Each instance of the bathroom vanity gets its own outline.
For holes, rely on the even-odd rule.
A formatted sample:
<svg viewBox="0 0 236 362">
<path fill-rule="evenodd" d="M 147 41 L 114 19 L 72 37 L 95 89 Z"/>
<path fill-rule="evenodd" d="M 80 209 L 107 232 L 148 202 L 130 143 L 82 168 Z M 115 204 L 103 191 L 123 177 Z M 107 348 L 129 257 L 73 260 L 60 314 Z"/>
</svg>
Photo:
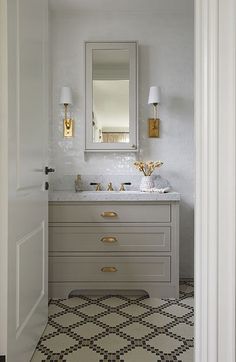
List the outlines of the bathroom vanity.
<svg viewBox="0 0 236 362">
<path fill-rule="evenodd" d="M 49 296 L 66 298 L 73 290 L 101 290 L 111 292 L 122 290 L 135 291 L 140 290 L 145 291 L 152 297 L 178 297 L 179 291 L 179 194 L 174 192 L 165 194 L 133 192 L 82 192 L 78 193 L 58 191 L 50 194 L 49 213 Z"/>
</svg>

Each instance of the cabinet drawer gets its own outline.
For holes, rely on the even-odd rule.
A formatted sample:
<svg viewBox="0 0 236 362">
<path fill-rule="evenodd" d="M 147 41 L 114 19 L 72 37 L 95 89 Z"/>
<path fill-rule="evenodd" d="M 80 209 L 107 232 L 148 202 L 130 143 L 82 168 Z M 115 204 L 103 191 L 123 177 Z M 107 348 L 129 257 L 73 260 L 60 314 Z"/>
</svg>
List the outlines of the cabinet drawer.
<svg viewBox="0 0 236 362">
<path fill-rule="evenodd" d="M 84 281 L 88 282 L 103 281 L 126 282 L 130 281 L 139 282 L 170 282 L 170 257 L 168 256 L 162 257 L 81 257 L 49 257 L 49 282 L 69 282 Z"/>
<path fill-rule="evenodd" d="M 132 252 L 136 251 L 149 252 L 171 251 L 170 234 L 170 227 L 113 227 L 95 226 L 89 227 L 77 226 L 73 227 L 69 226 L 57 227 L 51 226 L 53 227 L 49 227 L 49 251 L 54 252 L 125 252 Z"/>
<path fill-rule="evenodd" d="M 79 222 L 84 223 L 88 222 L 91 223 L 95 222 L 100 223 L 125 223 L 129 222 L 136 223 L 143 223 L 147 222 L 151 223 L 162 222 L 171 222 L 171 208 L 170 204 L 154 204 L 150 205 L 140 204 L 105 204 L 82 205 L 74 204 L 58 204 L 54 203 L 49 205 L 49 222 Z"/>
</svg>

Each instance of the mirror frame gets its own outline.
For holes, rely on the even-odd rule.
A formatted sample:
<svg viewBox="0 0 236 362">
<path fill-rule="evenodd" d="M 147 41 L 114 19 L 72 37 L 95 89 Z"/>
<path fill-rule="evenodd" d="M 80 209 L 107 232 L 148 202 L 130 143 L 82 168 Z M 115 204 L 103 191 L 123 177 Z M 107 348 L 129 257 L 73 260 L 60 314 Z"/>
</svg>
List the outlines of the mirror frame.
<svg viewBox="0 0 236 362">
<path fill-rule="evenodd" d="M 90 152 L 123 151 L 134 152 L 138 152 L 138 45 L 136 41 L 126 42 L 89 42 L 85 42 L 85 151 Z M 122 49 L 126 49 L 129 51 L 130 67 L 129 106 L 129 127 L 130 139 L 129 143 L 98 143 L 93 142 L 92 120 L 93 104 L 93 63 L 92 54 L 95 49 L 99 50 L 103 49 L 106 50 L 115 49 L 113 50 Z"/>
</svg>

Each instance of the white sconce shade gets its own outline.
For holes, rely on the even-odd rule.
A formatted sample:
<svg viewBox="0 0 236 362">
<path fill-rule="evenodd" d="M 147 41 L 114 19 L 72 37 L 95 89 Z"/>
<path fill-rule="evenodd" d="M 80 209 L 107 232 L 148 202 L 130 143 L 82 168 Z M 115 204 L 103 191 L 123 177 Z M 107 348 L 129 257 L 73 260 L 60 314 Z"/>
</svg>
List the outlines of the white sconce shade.
<svg viewBox="0 0 236 362">
<path fill-rule="evenodd" d="M 157 87 L 158 86 L 153 86 L 151 87 L 150 88 L 149 95 L 148 104 L 157 104 L 155 103 L 159 104 L 160 102 L 161 94 L 161 90 L 159 86 Z"/>
<path fill-rule="evenodd" d="M 72 95 L 71 88 L 66 86 L 64 86 L 61 88 L 60 103 L 61 104 L 72 104 Z"/>
</svg>

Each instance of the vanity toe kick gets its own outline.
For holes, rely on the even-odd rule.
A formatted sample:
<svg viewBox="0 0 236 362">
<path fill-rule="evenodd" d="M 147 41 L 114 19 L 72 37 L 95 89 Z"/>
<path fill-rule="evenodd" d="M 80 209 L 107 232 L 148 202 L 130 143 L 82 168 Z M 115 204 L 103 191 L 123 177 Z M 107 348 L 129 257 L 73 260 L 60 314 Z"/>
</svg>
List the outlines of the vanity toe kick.
<svg viewBox="0 0 236 362">
<path fill-rule="evenodd" d="M 155 297 L 178 297 L 179 272 L 178 243 L 179 206 L 178 202 L 162 203 L 158 202 L 134 203 L 96 203 L 87 205 L 83 203 L 73 202 L 51 202 L 49 207 L 49 297 L 67 297 L 72 290 L 90 290 L 94 289 L 103 290 L 143 290 Z"/>
</svg>

